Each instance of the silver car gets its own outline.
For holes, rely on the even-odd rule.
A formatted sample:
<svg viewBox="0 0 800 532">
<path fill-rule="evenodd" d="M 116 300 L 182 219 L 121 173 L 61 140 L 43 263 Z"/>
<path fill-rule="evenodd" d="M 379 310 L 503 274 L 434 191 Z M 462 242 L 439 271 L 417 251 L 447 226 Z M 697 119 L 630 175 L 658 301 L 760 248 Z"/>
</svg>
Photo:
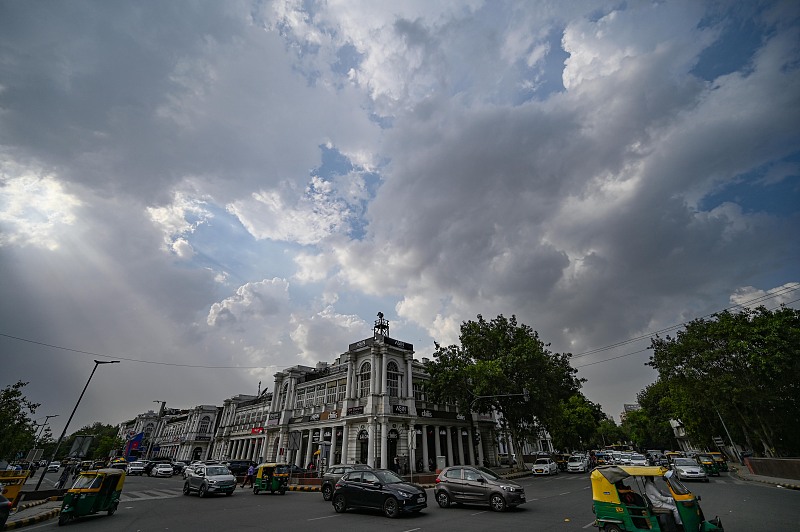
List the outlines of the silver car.
<svg viewBox="0 0 800 532">
<path fill-rule="evenodd" d="M 444 469 L 437 478 L 434 493 L 435 498 L 440 507 L 447 508 L 452 503 L 488 504 L 495 511 L 503 511 L 507 508 L 516 506 L 526 502 L 525 495 L 523 487 L 514 482 L 498 476 L 494 471 L 482 467 L 460 466 L 451 466 Z"/>
<path fill-rule="evenodd" d="M 677 476 L 678 480 L 700 480 L 705 482 L 709 482 L 708 477 L 703 467 L 693 460 L 688 458 L 675 458 L 673 461 L 672 468 Z"/>
<path fill-rule="evenodd" d="M 222 465 L 207 465 L 203 464 L 195 467 L 192 475 L 188 476 L 184 483 L 183 491 L 184 495 L 188 495 L 195 490 L 201 498 L 211 494 L 224 493 L 228 496 L 232 495 L 236 487 L 236 477 L 232 474 L 228 468 Z"/>
</svg>

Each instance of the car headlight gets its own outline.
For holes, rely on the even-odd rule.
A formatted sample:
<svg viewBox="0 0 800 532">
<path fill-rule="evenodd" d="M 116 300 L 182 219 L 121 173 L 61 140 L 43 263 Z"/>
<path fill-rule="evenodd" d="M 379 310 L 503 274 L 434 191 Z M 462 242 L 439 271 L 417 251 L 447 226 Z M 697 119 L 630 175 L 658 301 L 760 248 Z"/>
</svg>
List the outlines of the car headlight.
<svg viewBox="0 0 800 532">
<path fill-rule="evenodd" d="M 398 494 L 403 498 L 410 498 L 414 495 L 413 494 L 403 491 L 399 491 Z"/>
<path fill-rule="evenodd" d="M 516 490 L 517 489 L 513 486 L 500 485 L 501 489 L 507 491 L 511 492 L 515 492 Z"/>
<path fill-rule="evenodd" d="M 216 480 L 209 480 L 208 483 L 213 485 L 214 484 L 218 483 L 217 482 Z"/>
</svg>

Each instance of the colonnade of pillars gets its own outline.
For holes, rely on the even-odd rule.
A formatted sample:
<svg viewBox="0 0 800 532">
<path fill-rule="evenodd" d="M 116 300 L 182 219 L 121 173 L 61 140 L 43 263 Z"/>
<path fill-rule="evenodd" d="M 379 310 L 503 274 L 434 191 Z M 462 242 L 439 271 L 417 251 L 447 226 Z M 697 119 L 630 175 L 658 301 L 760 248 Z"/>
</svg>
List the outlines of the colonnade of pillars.
<svg viewBox="0 0 800 532">
<path fill-rule="evenodd" d="M 231 460 L 263 460 L 287 461 L 303 468 L 314 460 L 315 443 L 325 441 L 330 443 L 330 463 L 338 462 L 351 463 L 358 461 L 383 468 L 389 468 L 395 456 L 403 455 L 409 458 L 408 466 L 418 472 L 436 469 L 436 457 L 444 455 L 447 465 L 484 465 L 484 451 L 482 441 L 475 436 L 476 430 L 467 426 L 428 424 L 415 425 L 416 450 L 408 448 L 407 428 L 393 429 L 390 422 L 380 423 L 370 423 L 349 425 L 345 424 L 301 429 L 300 448 L 289 452 L 288 431 L 284 430 L 271 435 L 231 440 L 227 454 Z M 396 436 L 393 455 L 389 456 L 389 437 L 390 431 Z M 278 455 L 281 448 L 286 449 L 283 456 Z M 403 426 L 395 422 L 394 427 Z M 266 444 L 269 437 L 271 445 Z"/>
</svg>

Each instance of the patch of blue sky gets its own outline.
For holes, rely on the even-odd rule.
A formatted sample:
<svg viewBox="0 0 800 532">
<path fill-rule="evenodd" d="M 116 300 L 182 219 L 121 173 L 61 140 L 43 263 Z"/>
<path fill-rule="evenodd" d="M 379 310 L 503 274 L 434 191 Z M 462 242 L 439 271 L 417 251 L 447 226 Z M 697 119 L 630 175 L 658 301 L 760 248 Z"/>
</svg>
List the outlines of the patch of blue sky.
<svg viewBox="0 0 800 532">
<path fill-rule="evenodd" d="M 546 42 L 548 49 L 543 60 L 530 67 L 520 61 L 521 79 L 529 81 L 522 84 L 520 89 L 513 101 L 513 105 L 520 105 L 532 100 L 543 101 L 553 94 L 564 92 L 565 88 L 563 84 L 563 71 L 570 54 L 563 49 L 561 43 L 564 27 L 553 27 L 547 37 Z"/>
<path fill-rule="evenodd" d="M 362 60 L 363 56 L 357 49 L 356 47 L 348 43 L 338 49 L 336 55 L 337 61 L 331 65 L 331 70 L 336 73 L 346 77 L 350 70 L 358 67 Z"/>
<path fill-rule="evenodd" d="M 295 248 L 299 250 L 301 246 L 284 242 L 277 242 L 269 240 L 256 240 L 242 225 L 238 219 L 223 209 L 209 205 L 207 209 L 213 213 L 213 218 L 201 225 L 192 233 L 185 236 L 196 253 L 191 261 L 192 265 L 199 268 L 207 268 L 217 273 L 225 273 L 232 284 L 236 285 L 272 277 L 289 278 L 297 268 L 292 260 L 293 254 L 289 248 Z"/>
<path fill-rule="evenodd" d="M 749 6 L 745 1 L 743 5 L 735 7 L 723 13 L 713 12 L 697 26 L 702 29 L 717 26 L 721 32 L 716 41 L 701 53 L 696 64 L 690 73 L 705 80 L 710 81 L 724 75 L 739 71 L 747 71 L 756 51 L 762 43 L 765 28 L 758 26 L 756 20 L 757 14 L 752 11 L 757 8 L 756 2 Z"/>
<path fill-rule="evenodd" d="M 776 163 L 764 166 L 754 171 L 741 176 L 733 182 L 705 197 L 700 203 L 699 207 L 703 210 L 710 210 L 726 202 L 738 204 L 745 213 L 762 212 L 781 217 L 798 216 L 800 212 L 800 175 L 797 170 L 800 166 L 800 151 Z M 775 164 L 791 170 L 781 179 L 772 179 L 767 177 L 774 168 Z"/>
</svg>

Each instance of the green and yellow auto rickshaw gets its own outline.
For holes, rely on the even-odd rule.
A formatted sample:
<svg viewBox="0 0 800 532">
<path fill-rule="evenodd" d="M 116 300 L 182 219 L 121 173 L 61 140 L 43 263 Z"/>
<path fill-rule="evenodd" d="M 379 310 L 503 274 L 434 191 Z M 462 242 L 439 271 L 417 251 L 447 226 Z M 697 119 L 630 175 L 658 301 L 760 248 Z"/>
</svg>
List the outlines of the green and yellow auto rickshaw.
<svg viewBox="0 0 800 532">
<path fill-rule="evenodd" d="M 253 488 L 253 493 L 257 494 L 263 491 L 268 491 L 272 494 L 277 491 L 279 494 L 284 495 L 288 488 L 289 468 L 288 464 L 282 463 L 262 463 L 256 469 Z"/>
<path fill-rule="evenodd" d="M 720 476 L 720 470 L 718 465 L 715 461 L 713 457 L 708 453 L 701 453 L 696 456 L 697 462 L 702 466 L 708 476 Z"/>
<path fill-rule="evenodd" d="M 720 452 L 710 452 L 709 455 L 713 458 L 715 462 L 718 466 L 720 471 L 728 473 L 729 469 L 726 458 L 724 454 Z"/>
<path fill-rule="evenodd" d="M 101 512 L 107 512 L 109 516 L 114 514 L 118 506 L 125 478 L 125 472 L 118 469 L 106 468 L 81 472 L 70 489 L 66 492 L 62 504 L 58 524 L 63 525 L 76 518 Z"/>
<path fill-rule="evenodd" d="M 706 521 L 699 504 L 700 497 L 693 494 L 674 476 L 666 468 L 659 466 L 610 466 L 597 467 L 590 475 L 593 499 L 594 525 L 604 532 L 629 532 L 641 530 L 647 530 L 659 532 L 675 532 L 679 530 L 703 532 L 724 531 L 719 517 Z M 679 529 L 672 511 L 668 509 L 655 507 L 647 497 L 644 487 L 645 481 L 649 477 L 661 487 L 663 479 L 668 494 L 674 499 L 680 517 L 684 527 Z"/>
</svg>

